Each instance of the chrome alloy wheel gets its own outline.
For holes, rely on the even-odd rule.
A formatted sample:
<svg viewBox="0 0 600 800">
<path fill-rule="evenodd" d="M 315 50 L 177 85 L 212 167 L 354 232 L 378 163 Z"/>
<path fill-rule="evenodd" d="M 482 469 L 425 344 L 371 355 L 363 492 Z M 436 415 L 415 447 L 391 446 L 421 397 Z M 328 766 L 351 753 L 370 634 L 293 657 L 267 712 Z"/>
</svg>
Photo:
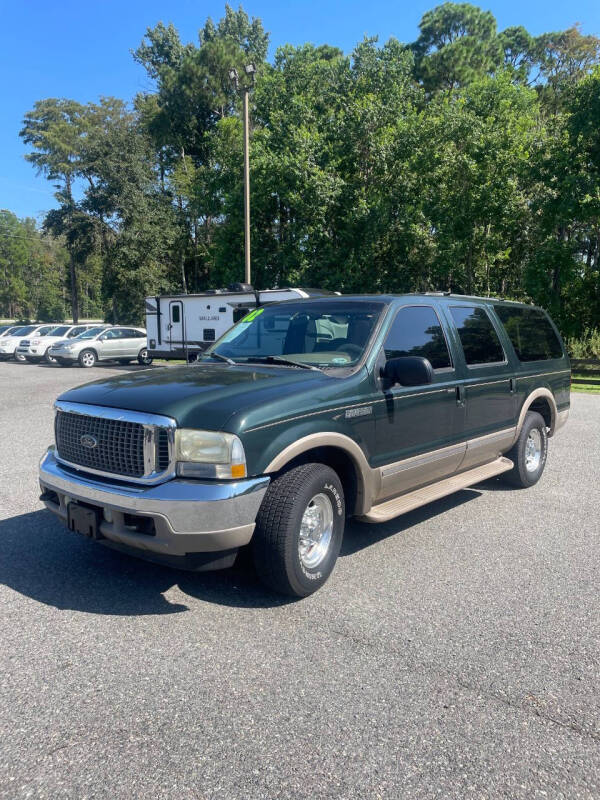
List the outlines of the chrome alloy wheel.
<svg viewBox="0 0 600 800">
<path fill-rule="evenodd" d="M 82 362 L 85 367 L 93 367 L 95 363 L 95 357 L 93 353 L 88 351 L 83 354 L 81 358 Z"/>
<path fill-rule="evenodd" d="M 310 500 L 303 514 L 300 527 L 300 534 L 298 548 L 300 560 L 307 569 L 314 569 L 324 560 L 329 550 L 332 538 L 334 517 L 332 502 L 325 493 L 319 493 Z"/>
<path fill-rule="evenodd" d="M 535 472 L 538 468 L 540 464 L 542 453 L 542 438 L 540 430 L 537 428 L 532 428 L 528 436 L 525 447 L 525 465 L 528 472 Z"/>
</svg>

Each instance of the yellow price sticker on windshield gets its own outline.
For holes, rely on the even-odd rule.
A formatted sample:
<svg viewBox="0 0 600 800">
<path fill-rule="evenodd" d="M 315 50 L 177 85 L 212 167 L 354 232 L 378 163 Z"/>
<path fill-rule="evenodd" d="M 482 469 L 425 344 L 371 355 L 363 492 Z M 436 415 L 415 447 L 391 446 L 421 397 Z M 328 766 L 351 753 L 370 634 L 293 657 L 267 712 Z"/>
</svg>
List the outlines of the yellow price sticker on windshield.
<svg viewBox="0 0 600 800">
<path fill-rule="evenodd" d="M 243 319 L 244 322 L 248 322 L 252 321 L 264 311 L 264 308 L 260 308 L 251 312 L 245 317 Z"/>
</svg>

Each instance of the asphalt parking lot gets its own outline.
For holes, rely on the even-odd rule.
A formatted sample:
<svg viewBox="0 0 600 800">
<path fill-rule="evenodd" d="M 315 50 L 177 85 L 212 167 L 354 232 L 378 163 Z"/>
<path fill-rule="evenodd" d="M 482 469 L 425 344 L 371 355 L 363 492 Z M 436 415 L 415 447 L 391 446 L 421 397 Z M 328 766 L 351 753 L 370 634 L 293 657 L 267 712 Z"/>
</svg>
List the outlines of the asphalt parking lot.
<svg viewBox="0 0 600 800">
<path fill-rule="evenodd" d="M 336 570 L 325 588 L 305 601 L 287 602 L 264 592 L 247 566 L 205 575 L 177 572 L 123 556 L 65 531 L 38 500 L 37 462 L 52 437 L 52 401 L 64 388 L 128 369 L 101 367 L 90 370 L 1 363 L 0 376 L 0 798 L 293 798 L 598 798 L 600 794 L 600 485 L 600 396 L 573 395 L 570 423 L 552 442 L 543 481 L 528 491 L 508 490 L 496 479 L 380 526 L 350 525 Z"/>
</svg>

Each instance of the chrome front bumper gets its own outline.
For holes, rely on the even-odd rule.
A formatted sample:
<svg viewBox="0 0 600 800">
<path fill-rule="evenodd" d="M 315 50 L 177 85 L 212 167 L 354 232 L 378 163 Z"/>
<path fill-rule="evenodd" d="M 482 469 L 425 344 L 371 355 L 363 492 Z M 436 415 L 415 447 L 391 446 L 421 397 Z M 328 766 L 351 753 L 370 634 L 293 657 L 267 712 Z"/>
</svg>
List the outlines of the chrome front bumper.
<svg viewBox="0 0 600 800">
<path fill-rule="evenodd" d="M 202 482 L 194 480 L 175 479 L 153 486 L 125 484 L 98 479 L 58 464 L 54 454 L 54 448 L 50 448 L 41 461 L 39 477 L 46 507 L 67 523 L 68 515 L 67 505 L 73 500 L 103 510 L 99 530 L 107 544 L 113 543 L 138 550 L 141 556 L 146 552 L 168 557 L 180 557 L 195 553 L 211 553 L 238 548 L 250 542 L 254 529 L 256 516 L 269 483 L 269 477 L 250 478 L 233 482 Z M 136 530 L 135 518 L 148 517 L 154 522 L 152 534 Z"/>
</svg>

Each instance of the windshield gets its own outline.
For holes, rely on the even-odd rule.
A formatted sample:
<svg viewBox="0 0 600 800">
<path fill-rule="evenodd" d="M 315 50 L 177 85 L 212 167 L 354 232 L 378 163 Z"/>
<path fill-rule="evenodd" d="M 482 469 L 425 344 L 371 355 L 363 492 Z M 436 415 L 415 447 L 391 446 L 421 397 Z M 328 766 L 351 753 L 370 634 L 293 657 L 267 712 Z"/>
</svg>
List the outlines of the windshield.
<svg viewBox="0 0 600 800">
<path fill-rule="evenodd" d="M 53 331 L 55 330 L 56 326 L 52 325 L 44 327 L 43 327 L 39 329 L 36 333 L 37 336 L 41 336 L 41 337 L 45 336 L 49 334 Z"/>
<path fill-rule="evenodd" d="M 52 330 L 52 336 L 64 336 L 69 330 L 70 326 L 59 326 L 61 327 L 57 327 Z"/>
<path fill-rule="evenodd" d="M 27 335 L 33 331 L 34 331 L 36 326 L 31 325 L 26 327 L 18 328 L 11 332 L 10 336 L 20 336 Z"/>
<path fill-rule="evenodd" d="M 75 337 L 74 338 L 79 340 L 86 339 L 92 339 L 94 338 L 103 331 L 107 329 L 103 327 L 94 327 L 96 328 L 91 328 Z"/>
<path fill-rule="evenodd" d="M 350 367 L 358 363 L 363 355 L 367 344 L 385 306 L 384 302 L 368 301 L 355 301 L 304 300 L 297 302 L 288 302 L 261 307 L 251 312 L 226 333 L 207 351 L 201 361 L 217 357 L 238 362 L 272 361 L 281 363 L 288 362 L 321 367 Z"/>
<path fill-rule="evenodd" d="M 5 329 L 0 333 L 0 337 L 12 335 L 14 333 L 18 330 L 18 326 L 10 326 Z"/>
</svg>

